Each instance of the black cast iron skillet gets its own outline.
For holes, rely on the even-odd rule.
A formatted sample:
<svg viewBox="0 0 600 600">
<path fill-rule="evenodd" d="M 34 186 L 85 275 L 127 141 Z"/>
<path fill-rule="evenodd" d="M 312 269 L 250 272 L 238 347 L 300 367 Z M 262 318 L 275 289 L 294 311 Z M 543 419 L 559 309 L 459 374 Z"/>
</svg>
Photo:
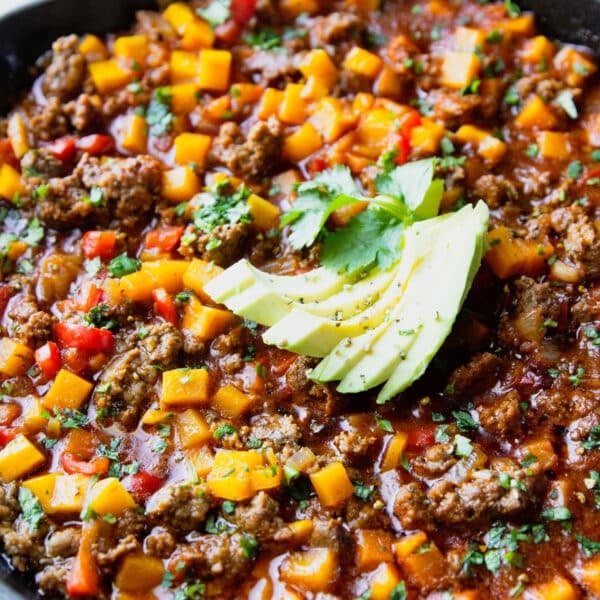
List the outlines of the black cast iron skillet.
<svg viewBox="0 0 600 600">
<path fill-rule="evenodd" d="M 128 28 L 137 9 L 156 8 L 157 0 L 25 0 L 20 8 L 11 7 L 13 0 L 0 0 L 0 114 L 4 114 L 18 100 L 19 94 L 31 84 L 29 68 L 41 54 L 48 50 L 53 40 L 67 33 L 100 33 Z M 542 31 L 548 35 L 557 39 L 587 46 L 600 55 L 600 0 L 518 0 L 522 8 L 535 11 Z M 11 573 L 5 561 L 0 556 L 0 600 L 16 600 L 35 599 L 34 584 Z"/>
</svg>

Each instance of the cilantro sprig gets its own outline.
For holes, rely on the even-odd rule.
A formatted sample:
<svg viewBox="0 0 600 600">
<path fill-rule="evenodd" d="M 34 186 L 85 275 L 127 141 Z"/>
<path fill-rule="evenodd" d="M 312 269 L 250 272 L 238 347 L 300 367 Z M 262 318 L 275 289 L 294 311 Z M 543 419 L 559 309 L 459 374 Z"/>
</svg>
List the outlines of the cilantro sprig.
<svg viewBox="0 0 600 600">
<path fill-rule="evenodd" d="M 283 216 L 282 225 L 290 225 L 289 241 L 293 248 L 298 249 L 309 246 L 319 239 L 323 242 L 321 261 L 323 265 L 339 272 L 355 273 L 375 267 L 385 269 L 398 259 L 402 250 L 402 240 L 405 229 L 416 220 L 432 217 L 437 214 L 443 190 L 443 181 L 434 178 L 435 159 L 429 159 L 414 162 L 398 167 L 385 163 L 375 182 L 377 196 L 369 199 L 364 196 L 347 168 L 339 165 L 318 175 L 311 180 L 297 186 L 298 197 L 291 209 Z M 350 219 L 346 227 L 330 229 L 327 222 L 332 213 L 339 208 L 360 202 L 367 202 L 366 209 Z"/>
</svg>

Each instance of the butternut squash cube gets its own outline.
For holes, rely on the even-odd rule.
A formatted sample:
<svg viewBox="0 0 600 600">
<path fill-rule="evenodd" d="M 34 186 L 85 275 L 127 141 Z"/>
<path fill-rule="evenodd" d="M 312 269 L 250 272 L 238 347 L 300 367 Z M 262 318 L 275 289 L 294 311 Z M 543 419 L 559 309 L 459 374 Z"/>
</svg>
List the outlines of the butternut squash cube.
<svg viewBox="0 0 600 600">
<path fill-rule="evenodd" d="M 442 85 L 459 90 L 466 87 L 479 75 L 481 68 L 481 61 L 477 55 L 471 52 L 459 52 L 453 51 L 445 54 L 442 65 L 441 81 Z"/>
<path fill-rule="evenodd" d="M 252 397 L 230 384 L 226 385 L 218 389 L 211 402 L 211 405 L 221 416 L 235 419 L 241 416 L 249 410 L 254 402 Z"/>
<path fill-rule="evenodd" d="M 506 143 L 492 135 L 488 135 L 479 143 L 478 154 L 483 157 L 486 161 L 492 165 L 494 165 L 501 161 L 506 153 L 508 148 Z"/>
<path fill-rule="evenodd" d="M 232 57 L 231 52 L 227 50 L 207 49 L 201 49 L 199 55 L 199 76 L 198 83 L 200 88 L 203 89 L 223 92 L 229 89 L 229 81 Z"/>
<path fill-rule="evenodd" d="M 163 18 L 180 34 L 182 34 L 186 26 L 196 18 L 194 13 L 189 5 L 182 2 L 174 2 L 167 7 L 163 12 Z"/>
<path fill-rule="evenodd" d="M 213 339 L 218 335 L 222 333 L 236 322 L 237 318 L 233 313 L 228 310 L 215 308 L 202 305 L 194 296 L 188 300 L 185 306 L 184 313 L 181 325 L 182 329 L 186 329 L 193 333 L 195 337 L 201 341 L 209 341 Z"/>
<path fill-rule="evenodd" d="M 56 480 L 59 475 L 56 473 L 50 473 L 29 479 L 23 482 L 20 486 L 30 490 L 37 499 L 42 507 L 45 513 L 49 513 L 51 509 L 51 502 L 55 487 Z"/>
<path fill-rule="evenodd" d="M 126 510 L 130 508 L 135 508 L 136 504 L 132 497 L 119 481 L 117 478 L 110 477 L 99 481 L 88 488 L 85 503 L 86 508 L 93 510 L 95 514 L 100 515 L 111 514 L 117 516 L 121 514 Z"/>
<path fill-rule="evenodd" d="M 285 138 L 283 146 L 283 153 L 284 157 L 293 162 L 299 162 L 311 155 L 323 146 L 323 141 L 318 131 L 312 123 L 307 122 Z"/>
<path fill-rule="evenodd" d="M 575 586 L 565 578 L 559 575 L 555 575 L 552 579 L 543 583 L 528 587 L 524 596 L 530 600 L 577 600 L 580 596 Z M 585 564 L 583 568 L 582 578 L 585 586 Z M 599 585 L 597 589 L 600 589 Z"/>
<path fill-rule="evenodd" d="M 584 586 L 588 591 L 596 595 L 600 595 L 600 556 L 597 556 L 583 563 L 581 570 L 581 579 Z"/>
<path fill-rule="evenodd" d="M 338 570 L 338 557 L 332 548 L 311 548 L 305 551 L 292 552 L 281 564 L 279 571 L 281 581 L 294 585 L 303 590 L 314 592 L 325 592 L 336 579 Z"/>
<path fill-rule="evenodd" d="M 170 86 L 171 102 L 172 111 L 176 114 L 185 114 L 191 112 L 198 105 L 198 99 L 199 89 L 197 83 L 181 83 Z"/>
<path fill-rule="evenodd" d="M 215 34 L 211 26 L 203 20 L 199 19 L 195 19 L 185 27 L 184 35 L 181 40 L 180 44 L 183 49 L 193 51 L 212 47 L 215 40 Z"/>
<path fill-rule="evenodd" d="M 550 439 L 546 437 L 540 437 L 528 441 L 522 446 L 522 450 L 520 460 L 530 459 L 532 462 L 535 457 L 535 461 L 530 463 L 529 468 L 536 472 L 551 470 L 558 464 L 558 457 Z"/>
<path fill-rule="evenodd" d="M 81 54 L 89 61 L 99 60 L 107 58 L 109 53 L 104 43 L 96 36 L 91 34 L 86 34 L 80 42 L 78 49 Z"/>
<path fill-rule="evenodd" d="M 308 447 L 302 447 L 286 460 L 286 465 L 298 471 L 305 473 L 316 461 L 316 457 L 312 450 Z"/>
<path fill-rule="evenodd" d="M 176 168 L 163 172 L 162 187 L 162 195 L 168 200 L 176 204 L 188 201 L 201 190 L 201 185 L 197 175 L 189 166 L 181 166 Z"/>
<path fill-rule="evenodd" d="M 60 409 L 79 409 L 83 406 L 92 390 L 93 384 L 66 369 L 61 369 L 58 373 L 52 385 L 42 400 L 43 405 L 47 410 Z"/>
<path fill-rule="evenodd" d="M 11 143 L 14 154 L 19 160 L 29 149 L 28 136 L 26 126 L 20 113 L 16 112 L 9 117 L 7 128 L 7 133 Z"/>
<path fill-rule="evenodd" d="M 118 283 L 121 293 L 128 299 L 135 302 L 150 302 L 152 296 L 152 292 L 157 286 L 156 282 L 149 272 L 140 270 L 121 277 Z"/>
<path fill-rule="evenodd" d="M 154 281 L 156 287 L 164 288 L 169 293 L 177 293 L 181 291 L 183 287 L 183 275 L 188 268 L 189 262 L 185 260 L 169 259 L 162 259 L 160 260 L 143 262 L 141 268 L 141 272 L 146 275 Z"/>
<path fill-rule="evenodd" d="M 45 428 L 48 422 L 47 418 L 42 414 L 47 410 L 43 407 L 39 398 L 33 398 L 24 411 L 24 415 L 23 425 L 28 433 L 37 433 Z"/>
<path fill-rule="evenodd" d="M 309 102 L 318 100 L 328 95 L 331 89 L 323 80 L 313 76 L 309 77 L 304 85 L 300 95 L 302 99 Z"/>
<path fill-rule="evenodd" d="M 553 57 L 556 51 L 555 45 L 546 37 L 541 35 L 528 39 L 519 55 L 522 61 L 532 64 L 537 65 L 545 61 L 549 63 Z"/>
<path fill-rule="evenodd" d="M 282 0 L 279 4 L 279 8 L 284 16 L 287 18 L 294 18 L 304 13 L 309 14 L 313 14 L 319 11 L 320 7 L 318 0 Z"/>
<path fill-rule="evenodd" d="M 182 133 L 176 137 L 174 141 L 175 153 L 175 162 L 180 165 L 186 165 L 190 163 L 194 163 L 203 168 L 212 140 L 211 136 L 195 133 Z"/>
<path fill-rule="evenodd" d="M 277 465 L 270 465 L 251 471 L 251 484 L 252 488 L 255 493 L 262 490 L 268 490 L 280 487 L 283 475 L 282 469 Z"/>
<path fill-rule="evenodd" d="M 381 471 L 387 471 L 398 467 L 402 458 L 402 455 L 406 447 L 408 439 L 407 433 L 403 432 L 399 432 L 391 436 L 390 436 L 386 443 L 380 466 Z"/>
<path fill-rule="evenodd" d="M 247 203 L 252 220 L 252 224 L 260 230 L 263 231 L 268 231 L 277 227 L 279 223 L 280 210 L 279 207 L 255 194 L 253 194 L 247 199 Z"/>
<path fill-rule="evenodd" d="M 206 261 L 200 259 L 194 258 L 189 264 L 183 275 L 183 286 L 187 289 L 191 289 L 202 302 L 210 302 L 211 298 L 204 291 L 204 286 L 211 280 L 219 275 L 223 272 L 223 268 Z"/>
<path fill-rule="evenodd" d="M 273 115 L 277 115 L 284 96 L 284 92 L 274 88 L 267 88 L 262 95 L 258 108 L 258 112 L 257 113 L 259 118 L 265 120 Z"/>
<path fill-rule="evenodd" d="M 124 149 L 134 154 L 142 154 L 147 152 L 147 142 L 148 126 L 145 119 L 141 116 L 136 114 L 131 114 L 126 118 L 121 145 Z"/>
<path fill-rule="evenodd" d="M 311 77 L 321 80 L 329 89 L 335 84 L 339 75 L 337 68 L 325 50 L 321 49 L 314 49 L 306 54 L 299 65 L 299 69 L 307 80 Z"/>
<path fill-rule="evenodd" d="M 11 338 L 7 337 L 0 338 L 0 373 L 9 377 L 13 377 L 24 374 L 33 363 L 34 355 L 33 350 L 26 345 Z"/>
<path fill-rule="evenodd" d="M 597 68 L 596 64 L 586 56 L 576 50 L 571 46 L 564 46 L 554 58 L 554 67 L 565 75 L 568 85 L 573 87 L 577 87 L 582 85 L 588 77 L 596 72 Z"/>
<path fill-rule="evenodd" d="M 511 33 L 517 35 L 530 37 L 535 31 L 535 21 L 532 13 L 527 13 L 520 16 L 504 20 L 497 25 L 497 28 L 502 31 Z"/>
<path fill-rule="evenodd" d="M 196 406 L 206 404 L 209 400 L 210 376 L 207 369 L 193 369 L 174 369 L 163 372 L 162 380 L 161 407 L 186 406 Z"/>
<path fill-rule="evenodd" d="M 180 447 L 184 449 L 202 445 L 212 439 L 212 433 L 208 425 L 205 420 L 199 412 L 193 409 L 189 409 L 175 415 L 173 420 L 173 424 L 178 437 Z"/>
<path fill-rule="evenodd" d="M 57 514 L 80 513 L 83 508 L 86 494 L 91 478 L 89 475 L 74 474 L 70 475 L 59 475 L 56 477 L 55 484 L 48 512 L 50 514 Z"/>
<path fill-rule="evenodd" d="M 541 132 L 537 135 L 537 140 L 541 155 L 545 158 L 550 158 L 562 160 L 566 159 L 570 156 L 571 148 L 568 133 L 547 131 Z"/>
<path fill-rule="evenodd" d="M 170 422 L 174 417 L 174 413 L 170 411 L 157 408 L 149 408 L 144 414 L 141 419 L 142 425 L 152 426 L 157 425 L 163 423 Z"/>
<path fill-rule="evenodd" d="M 264 459 L 260 453 L 253 451 L 234 451 L 222 450 L 215 455 L 213 467 L 207 477 L 207 484 L 213 495 L 219 498 L 237 501 L 245 500 L 253 496 L 255 492 L 251 480 L 251 472 L 264 466 Z"/>
<path fill-rule="evenodd" d="M 310 120 L 326 143 L 331 143 L 335 141 L 354 125 L 355 119 L 350 115 L 347 109 L 338 98 L 330 97 L 326 97 L 319 101 L 311 115 Z"/>
<path fill-rule="evenodd" d="M 293 543 L 298 544 L 302 544 L 306 542 L 310 537 L 314 529 L 314 522 L 310 519 L 301 519 L 288 524 L 288 527 L 292 530 L 293 534 Z"/>
<path fill-rule="evenodd" d="M 550 130 L 555 128 L 558 122 L 551 110 L 538 95 L 534 95 L 528 102 L 515 119 L 515 123 L 518 127 L 526 129 L 537 129 Z"/>
<path fill-rule="evenodd" d="M 301 95 L 304 85 L 291 83 L 286 86 L 283 95 L 282 100 L 279 106 L 278 115 L 280 120 L 285 123 L 293 125 L 300 125 L 305 121 L 307 108 L 306 102 L 302 99 Z"/>
<path fill-rule="evenodd" d="M 137 66 L 145 67 L 148 53 L 148 38 L 144 35 L 119 36 L 115 41 L 113 47 L 113 52 L 115 56 L 123 61 L 127 69 L 137 70 Z"/>
<path fill-rule="evenodd" d="M 187 51 L 175 50 L 171 52 L 170 61 L 170 70 L 171 82 L 174 84 L 191 82 L 195 81 L 198 76 L 199 62 L 197 53 Z"/>
<path fill-rule="evenodd" d="M 19 172 L 6 162 L 0 168 L 0 195 L 6 199 L 12 201 L 17 195 L 25 192 L 25 188 L 21 180 L 21 176 Z"/>
<path fill-rule="evenodd" d="M 46 460 L 45 456 L 24 434 L 19 434 L 0 451 L 0 476 L 4 482 L 10 482 L 23 476 L 41 466 Z"/>
<path fill-rule="evenodd" d="M 119 590 L 131 593 L 144 593 L 158 586 L 162 581 L 164 574 L 164 567 L 161 560 L 152 556 L 148 556 L 140 552 L 140 553 L 127 554 L 123 559 L 119 567 L 115 580 L 115 585 Z"/>
<path fill-rule="evenodd" d="M 133 73 L 125 69 L 121 66 L 117 60 L 113 59 L 92 62 L 88 67 L 95 87 L 100 94 L 107 94 L 111 92 L 122 88 L 133 80 Z"/>
<path fill-rule="evenodd" d="M 419 154 L 426 155 L 432 155 L 438 153 L 441 140 L 446 133 L 446 129 L 442 124 L 427 118 L 422 118 L 421 124 L 412 128 L 410 134 L 410 141 L 413 148 L 419 151 Z"/>
<path fill-rule="evenodd" d="M 188 464 L 195 475 L 200 478 L 205 478 L 214 466 L 214 455 L 211 449 L 206 446 L 201 446 L 203 447 L 189 449 L 186 453 Z"/>
<path fill-rule="evenodd" d="M 384 65 L 375 82 L 373 89 L 378 96 L 389 98 L 393 98 L 400 97 L 404 89 L 404 81 L 398 72 L 388 65 Z"/>
<path fill-rule="evenodd" d="M 396 586 L 402 581 L 397 567 L 392 562 L 383 562 L 373 572 L 368 575 L 368 580 L 371 593 L 370 600 L 388 600 Z"/>
<path fill-rule="evenodd" d="M 396 558 L 405 574 L 419 587 L 430 585 L 438 585 L 442 581 L 448 572 L 449 566 L 441 552 L 433 542 L 427 540 L 427 537 L 422 531 L 402 541 L 395 544 L 395 550 Z"/>
<path fill-rule="evenodd" d="M 377 55 L 357 46 L 350 50 L 346 56 L 343 64 L 344 68 L 359 75 L 362 75 L 372 80 L 374 80 L 383 67 L 383 60 Z"/>
<path fill-rule="evenodd" d="M 335 461 L 315 472 L 310 474 L 310 479 L 313 486 L 322 505 L 326 507 L 333 507 L 341 504 L 350 498 L 354 493 L 354 487 L 350 479 L 344 466 L 341 462 Z"/>
<path fill-rule="evenodd" d="M 355 535 L 356 539 L 356 566 L 359 571 L 366 571 L 375 568 L 381 563 L 386 563 L 393 562 L 394 558 L 393 549 L 393 538 L 391 534 L 383 530 L 369 529 L 358 529 Z"/>
<path fill-rule="evenodd" d="M 486 36 L 484 30 L 460 26 L 455 30 L 454 38 L 455 50 L 463 52 L 474 52 L 479 49 L 484 45 Z"/>
</svg>

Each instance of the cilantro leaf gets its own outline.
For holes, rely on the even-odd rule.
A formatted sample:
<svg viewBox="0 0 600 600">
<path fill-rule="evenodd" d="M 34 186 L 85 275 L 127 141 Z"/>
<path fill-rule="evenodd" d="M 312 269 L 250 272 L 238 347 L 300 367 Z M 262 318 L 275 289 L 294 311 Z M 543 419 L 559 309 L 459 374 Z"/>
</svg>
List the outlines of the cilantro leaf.
<svg viewBox="0 0 600 600">
<path fill-rule="evenodd" d="M 282 225 L 293 224 L 289 240 L 293 248 L 298 249 L 308 246 L 314 242 L 332 212 L 338 208 L 362 199 L 360 192 L 347 167 L 337 165 L 333 169 L 321 172 L 312 180 L 300 184 L 297 189 L 298 197 L 294 203 L 292 209 L 283 216 Z"/>
<path fill-rule="evenodd" d="M 40 503 L 34 494 L 28 488 L 20 487 L 18 494 L 18 499 L 21 509 L 23 518 L 28 525 L 35 531 L 39 528 L 39 524 L 45 515 Z"/>
<path fill-rule="evenodd" d="M 580 543 L 584 555 L 589 558 L 596 554 L 600 552 L 600 542 L 595 541 L 588 538 L 580 534 L 575 534 L 575 539 Z"/>
<path fill-rule="evenodd" d="M 226 22 L 231 17 L 230 8 L 230 3 L 226 0 L 213 0 L 207 7 L 196 9 L 196 13 L 202 18 L 210 24 L 213 28 Z"/>
<path fill-rule="evenodd" d="M 434 179 L 435 159 L 426 159 L 407 163 L 390 171 L 380 174 L 376 179 L 376 188 L 379 193 L 388 195 L 394 198 L 403 200 L 406 205 L 418 219 L 425 219 L 437 215 L 443 191 L 443 182 L 438 179 Z"/>
<path fill-rule="evenodd" d="M 340 228 L 334 232 L 327 234 L 322 250 L 321 261 L 323 265 L 339 272 L 353 273 L 359 270 L 376 264 L 383 269 L 387 268 L 399 257 L 401 250 L 401 241 L 405 228 L 405 224 L 389 217 L 383 210 L 369 209 L 354 217 L 345 228 Z"/>
</svg>

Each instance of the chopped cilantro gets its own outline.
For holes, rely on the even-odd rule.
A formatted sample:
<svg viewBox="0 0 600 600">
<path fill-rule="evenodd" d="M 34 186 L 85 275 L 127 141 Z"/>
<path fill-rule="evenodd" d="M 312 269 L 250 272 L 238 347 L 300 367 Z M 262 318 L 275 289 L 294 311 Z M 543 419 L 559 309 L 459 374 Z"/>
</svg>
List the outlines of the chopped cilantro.
<svg viewBox="0 0 600 600">
<path fill-rule="evenodd" d="M 224 512 L 228 515 L 233 515 L 236 506 L 236 502 L 234 501 L 229 500 L 225 500 L 222 505 L 222 508 Z"/>
<path fill-rule="evenodd" d="M 589 558 L 598 553 L 600 553 L 600 542 L 594 541 L 580 534 L 575 534 L 574 536 L 576 540 L 580 543 L 584 555 Z"/>
<path fill-rule="evenodd" d="M 91 310 L 84 315 L 83 319 L 86 324 L 98 328 L 113 330 L 118 327 L 118 323 L 110 317 L 111 310 L 109 306 L 105 304 L 100 304 L 90 309 Z"/>
<path fill-rule="evenodd" d="M 450 437 L 447 431 L 448 425 L 442 425 L 437 427 L 435 431 L 435 441 L 439 443 L 450 443 Z"/>
<path fill-rule="evenodd" d="M 354 483 L 354 495 L 361 500 L 368 503 L 372 499 L 374 491 L 374 486 L 367 486 L 358 481 Z"/>
<path fill-rule="evenodd" d="M 213 435 L 214 439 L 219 440 L 227 436 L 237 433 L 237 430 L 232 425 L 224 423 L 218 426 Z"/>
<path fill-rule="evenodd" d="M 251 559 L 255 558 L 258 554 L 259 544 L 255 537 L 247 533 L 243 533 L 240 542 L 242 548 L 242 552 L 245 557 Z"/>
<path fill-rule="evenodd" d="M 84 197 L 84 202 L 85 202 L 95 207 L 102 207 L 106 205 L 106 204 L 103 192 L 100 187 L 95 186 L 92 187 L 88 196 Z"/>
<path fill-rule="evenodd" d="M 525 151 L 525 154 L 529 157 L 534 158 L 538 156 L 539 154 L 539 147 L 535 144 L 530 144 Z"/>
<path fill-rule="evenodd" d="M 591 429 L 588 435 L 584 441 L 580 445 L 583 449 L 588 450 L 592 450 L 600 448 L 600 425 L 594 425 Z"/>
<path fill-rule="evenodd" d="M 382 419 L 376 416 L 375 415 L 375 420 L 378 427 L 381 430 L 388 433 L 393 433 L 394 429 L 392 424 L 389 420 L 385 419 Z"/>
<path fill-rule="evenodd" d="M 152 448 L 152 451 L 156 453 L 160 454 L 164 453 L 167 449 L 169 445 L 167 440 L 164 438 L 160 438 L 157 442 Z"/>
<path fill-rule="evenodd" d="M 125 253 L 122 253 L 110 261 L 108 268 L 110 274 L 115 277 L 122 277 L 128 274 L 138 271 L 141 267 L 141 263 L 138 259 L 130 257 Z"/>
<path fill-rule="evenodd" d="M 583 168 L 581 162 L 577 160 L 570 163 L 567 169 L 567 176 L 571 179 L 576 179 L 582 174 Z"/>
<path fill-rule="evenodd" d="M 245 185 L 241 185 L 239 189 L 229 194 L 230 182 L 226 178 L 214 187 L 211 193 L 204 193 L 200 196 L 202 201 L 199 209 L 193 212 L 193 218 L 195 227 L 204 233 L 210 234 L 218 225 L 242 223 L 251 223 L 251 218 L 246 200 L 252 194 Z"/>
<path fill-rule="evenodd" d="M 576 372 L 573 374 L 569 375 L 568 379 L 574 387 L 578 386 L 582 383 L 583 377 L 585 374 L 585 370 L 584 368 L 580 366 L 581 367 L 577 367 Z"/>
<path fill-rule="evenodd" d="M 149 131 L 152 135 L 159 136 L 168 133 L 171 129 L 172 124 L 174 120 L 174 116 L 171 111 L 172 96 L 167 92 L 165 88 L 158 88 L 155 92 L 154 96 L 150 103 L 146 112 L 146 120 L 149 126 Z"/>
<path fill-rule="evenodd" d="M 402 581 L 395 586 L 390 593 L 389 600 L 407 600 L 408 596 L 407 594 L 406 585 L 404 581 Z"/>
<path fill-rule="evenodd" d="M 565 506 L 560 506 L 546 509 L 541 512 L 541 517 L 551 521 L 569 521 L 572 517 L 571 511 Z"/>
<path fill-rule="evenodd" d="M 39 501 L 36 496 L 32 493 L 30 489 L 20 486 L 18 494 L 18 499 L 23 519 L 29 526 L 32 530 L 37 531 L 39 527 L 40 521 L 44 518 L 45 514 Z"/>
<path fill-rule="evenodd" d="M 456 421 L 457 426 L 459 430 L 464 433 L 473 430 L 478 429 L 479 425 L 467 411 L 453 411 L 452 414 Z"/>
<path fill-rule="evenodd" d="M 196 9 L 196 13 L 213 27 L 224 24 L 231 17 L 230 6 L 230 2 L 227 0 L 213 0 L 207 7 Z"/>
<path fill-rule="evenodd" d="M 271 29 L 267 28 L 262 28 L 245 36 L 244 41 L 251 46 L 260 50 L 270 50 L 282 48 L 282 41 L 279 35 Z"/>
</svg>

